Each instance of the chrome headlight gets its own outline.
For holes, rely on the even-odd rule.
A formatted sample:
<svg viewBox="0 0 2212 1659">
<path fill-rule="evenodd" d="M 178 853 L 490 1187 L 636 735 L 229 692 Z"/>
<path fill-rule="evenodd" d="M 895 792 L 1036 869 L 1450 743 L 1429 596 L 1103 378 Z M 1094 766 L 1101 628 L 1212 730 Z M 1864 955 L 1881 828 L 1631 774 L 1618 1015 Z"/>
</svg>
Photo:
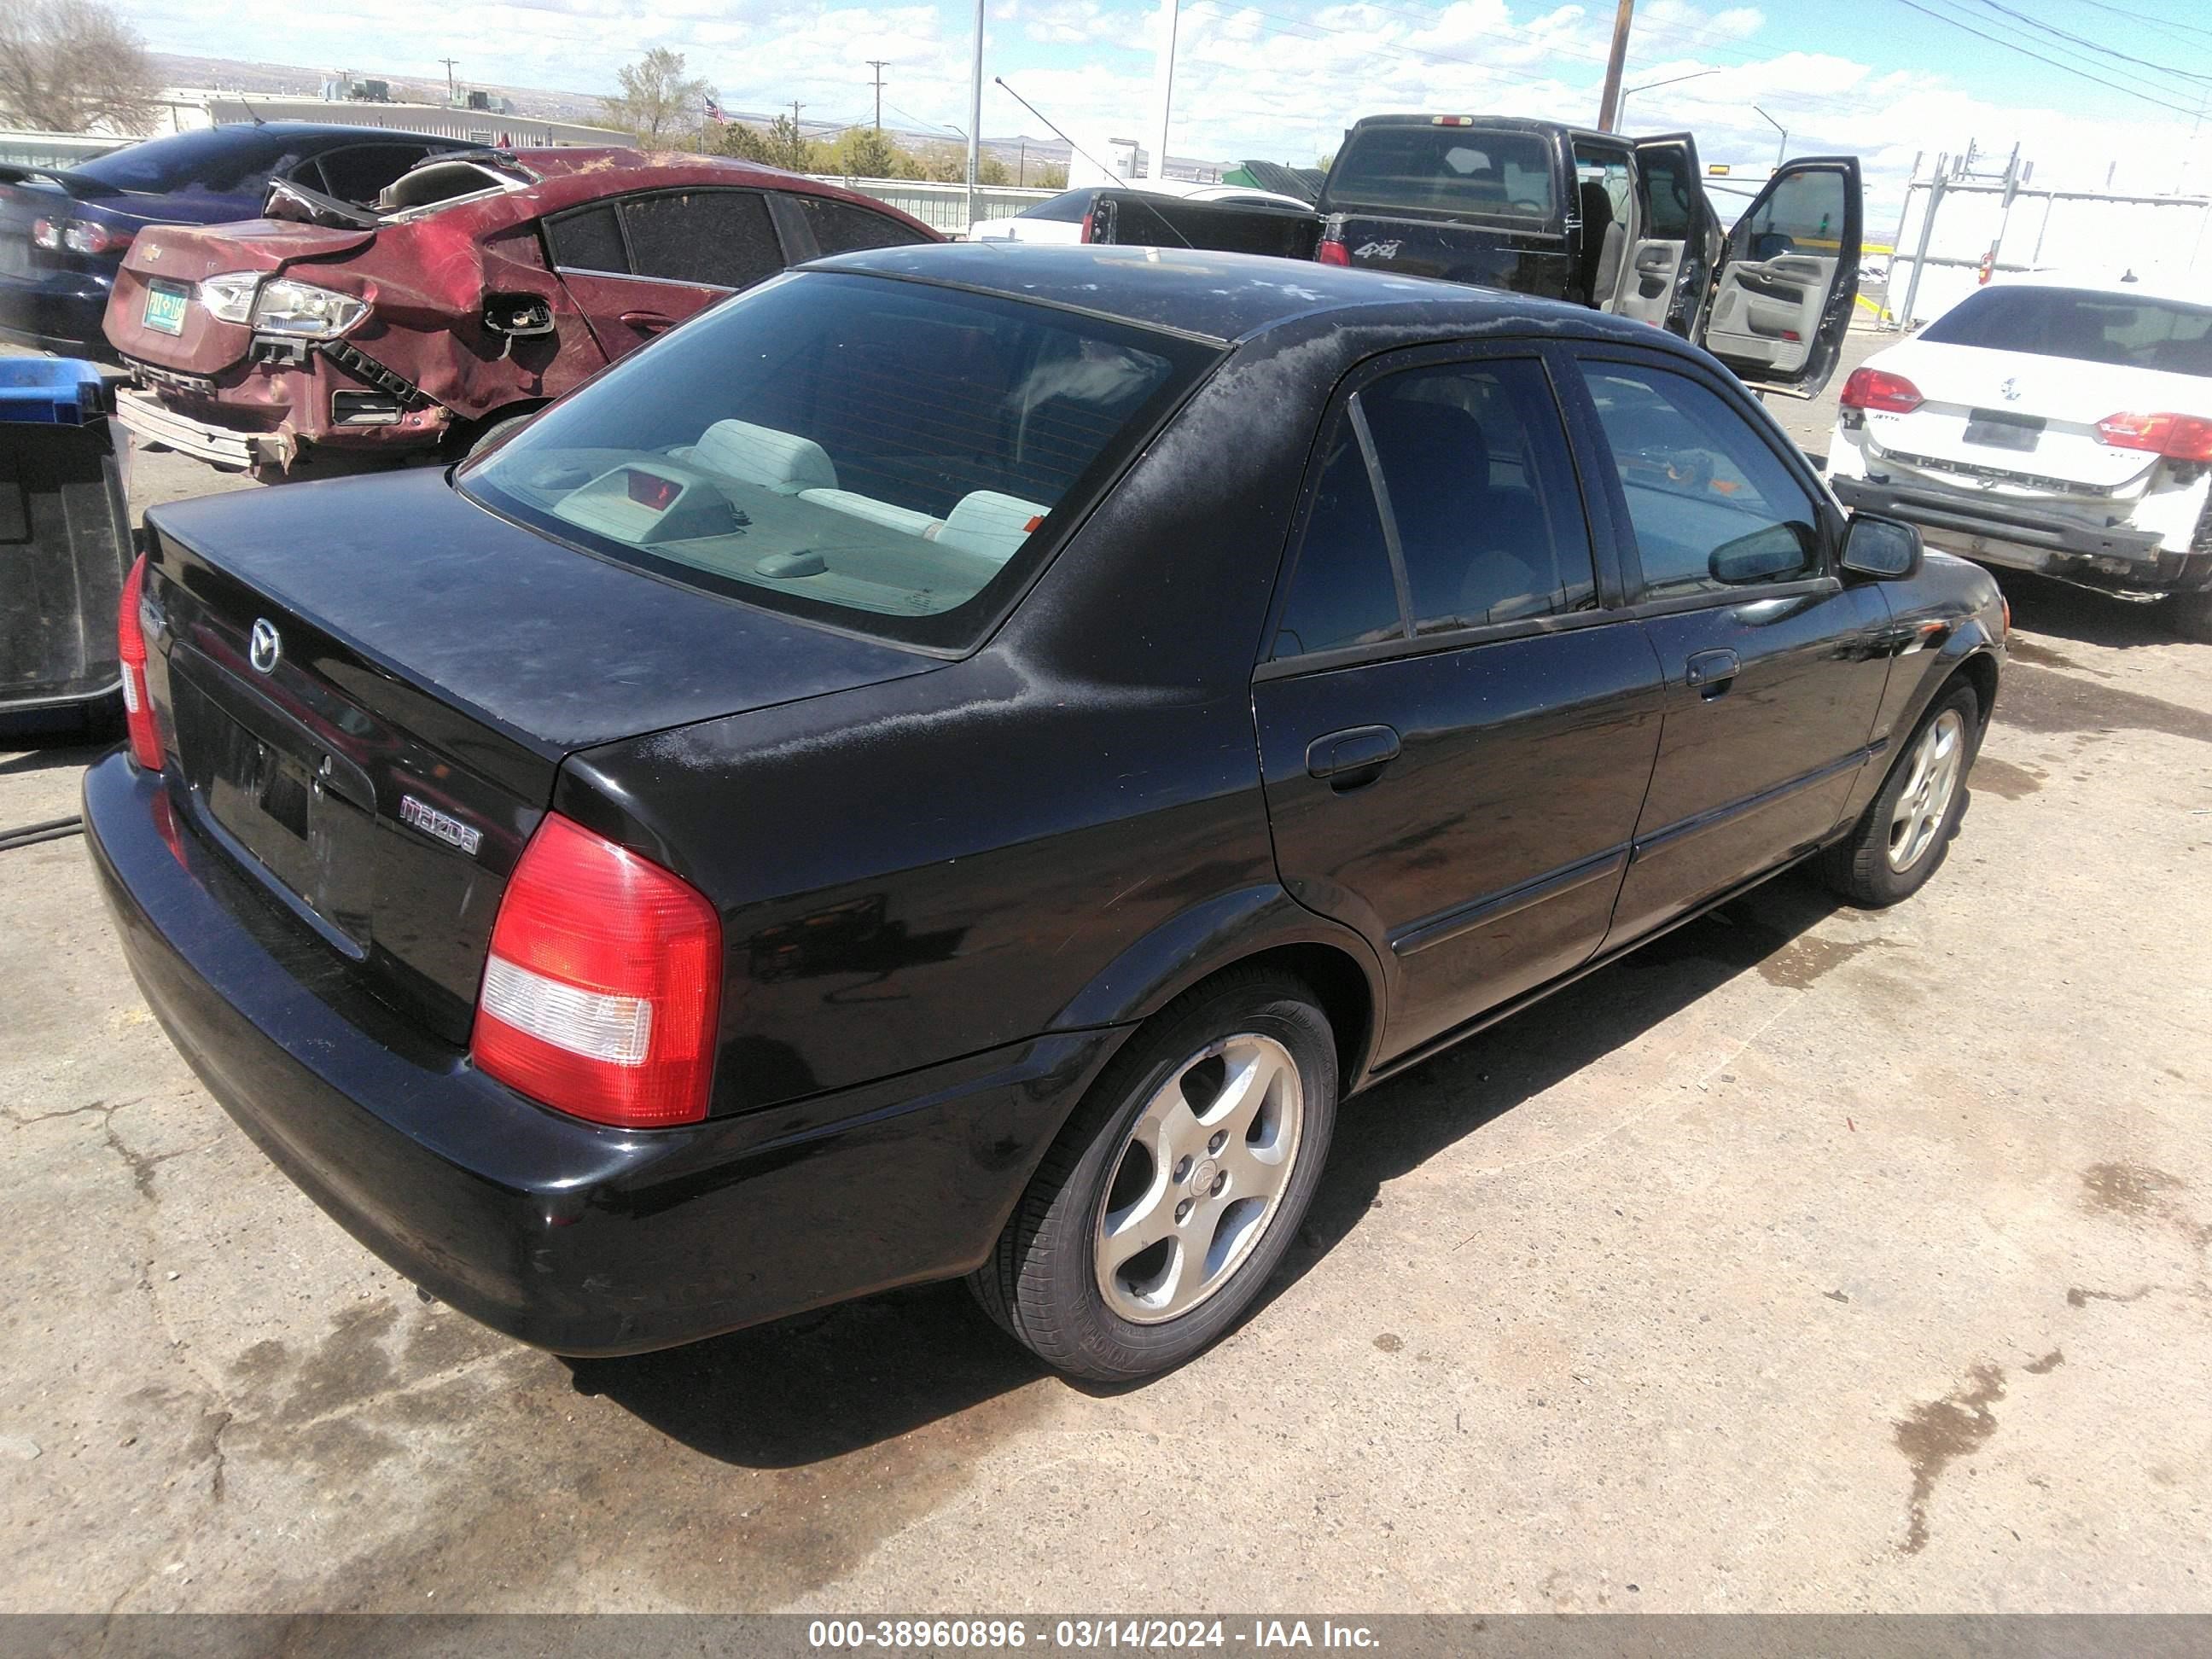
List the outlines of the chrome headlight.
<svg viewBox="0 0 2212 1659">
<path fill-rule="evenodd" d="M 369 307 L 359 298 L 290 279 L 280 279 L 264 283 L 252 310 L 252 321 L 258 331 L 314 338 L 332 338 L 343 334 L 367 315 Z"/>
<path fill-rule="evenodd" d="M 205 308 L 219 320 L 238 324 L 250 321 L 255 292 L 260 283 L 260 274 L 253 272 L 236 272 L 215 275 L 199 280 L 197 295 Z"/>
</svg>

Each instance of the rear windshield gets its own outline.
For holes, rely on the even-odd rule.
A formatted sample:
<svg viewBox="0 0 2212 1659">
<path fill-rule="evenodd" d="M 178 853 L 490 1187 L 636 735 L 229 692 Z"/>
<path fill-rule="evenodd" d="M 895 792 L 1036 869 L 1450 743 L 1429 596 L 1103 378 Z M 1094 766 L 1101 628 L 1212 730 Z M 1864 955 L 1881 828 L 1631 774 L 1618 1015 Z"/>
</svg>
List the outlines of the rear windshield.
<svg viewBox="0 0 2212 1659">
<path fill-rule="evenodd" d="M 2212 376 L 2212 307 L 2100 291 L 2022 285 L 1984 289 L 1970 296 L 1922 331 L 1921 338 L 1935 343 L 1972 346 L 2200 376 Z"/>
<path fill-rule="evenodd" d="M 214 128 L 171 136 L 132 145 L 79 165 L 73 170 L 118 190 L 160 193 L 204 192 L 216 195 L 252 191 L 276 163 L 301 148 L 296 140 L 264 136 L 258 129 Z"/>
<path fill-rule="evenodd" d="M 911 643 L 951 647 L 969 645 L 1055 537 L 1217 354 L 1197 343 L 1054 308 L 883 278 L 815 271 L 774 281 L 724 304 L 611 369 L 462 474 L 462 488 L 486 505 L 553 537 L 688 584 Z"/>
<path fill-rule="evenodd" d="M 1552 218 L 1555 206 L 1547 143 L 1537 135 L 1459 127 L 1421 125 L 1356 128 L 1333 166 L 1325 185 L 1326 208 L 1337 210 L 1358 208 L 1390 209 L 1541 222 Z"/>
</svg>

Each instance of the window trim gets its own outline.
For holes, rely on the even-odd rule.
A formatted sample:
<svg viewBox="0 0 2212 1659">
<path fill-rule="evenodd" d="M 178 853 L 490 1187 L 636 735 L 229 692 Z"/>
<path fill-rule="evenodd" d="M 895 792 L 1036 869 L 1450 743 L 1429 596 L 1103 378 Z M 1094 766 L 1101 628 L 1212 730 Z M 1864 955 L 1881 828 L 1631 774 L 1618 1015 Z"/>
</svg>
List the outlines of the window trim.
<svg viewBox="0 0 2212 1659">
<path fill-rule="evenodd" d="M 1290 538 L 1255 652 L 1255 683 L 1621 621 L 1626 587 L 1612 501 L 1595 491 L 1582 453 L 1589 438 L 1580 422 L 1595 420 L 1594 406 L 1584 416 L 1570 400 L 1559 342 L 1532 334 L 1438 341 L 1377 354 L 1355 362 L 1341 375 L 1316 426 L 1293 511 Z M 1420 633 L 1415 628 L 1410 588 L 1387 486 L 1356 400 L 1360 392 L 1381 380 L 1407 371 L 1506 359 L 1534 360 L 1549 384 L 1588 536 L 1595 589 L 1595 605 L 1581 611 Z M 1277 659 L 1271 653 L 1304 555 L 1307 533 L 1328 451 L 1342 422 L 1352 422 L 1379 513 L 1400 606 L 1400 634 L 1393 639 Z M 1576 374 L 1573 386 L 1587 400 Z"/>
<path fill-rule="evenodd" d="M 1841 540 L 1841 514 L 1808 460 L 1741 384 L 1725 374 L 1717 376 L 1693 359 L 1629 343 L 1583 339 L 1561 348 L 1576 366 L 1563 395 L 1581 408 L 1593 459 L 1601 458 L 1595 482 L 1619 526 L 1624 614 L 1646 617 L 1817 592 L 1841 591 L 1836 555 Z M 1689 593 L 1651 596 L 1618 465 L 1582 368 L 1588 363 L 1607 362 L 1677 374 L 1710 390 L 1739 416 L 1813 502 L 1819 543 L 1814 572 Z"/>
</svg>

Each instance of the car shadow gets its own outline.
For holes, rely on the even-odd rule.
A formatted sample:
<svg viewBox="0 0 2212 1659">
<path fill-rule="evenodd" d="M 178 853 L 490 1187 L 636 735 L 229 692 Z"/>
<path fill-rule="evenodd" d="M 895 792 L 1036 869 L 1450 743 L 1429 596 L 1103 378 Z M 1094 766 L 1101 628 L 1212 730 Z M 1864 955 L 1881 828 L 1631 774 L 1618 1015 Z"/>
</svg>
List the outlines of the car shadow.
<svg viewBox="0 0 2212 1659">
<path fill-rule="evenodd" d="M 660 1353 L 568 1363 L 577 1391 L 606 1398 L 687 1447 L 725 1462 L 752 1468 L 791 1468 L 844 1455 L 960 1413 L 1048 1374 L 1045 1367 L 996 1328 L 956 1283 L 884 1294 Z M 1329 1164 L 1304 1224 L 1273 1281 L 1247 1317 L 1255 1317 L 1358 1226 L 1385 1185 L 1773 956 L 1834 909 L 1836 902 L 1809 878 L 1785 876 L 1680 929 L 1443 1055 L 1348 1101 L 1340 1116 Z M 1075 1384 L 1084 1393 L 1107 1397 L 1138 1389 Z"/>
<path fill-rule="evenodd" d="M 2011 604 L 2014 629 L 2100 647 L 2119 649 L 2175 643 L 2180 638 L 2161 605 L 2124 599 L 2022 572 L 2007 570 L 1996 573 L 2003 592 Z M 2014 653 L 2022 660 L 2034 663 L 2037 647 L 2031 641 L 2014 641 Z"/>
<path fill-rule="evenodd" d="M 73 723 L 63 731 L 26 729 L 9 719 L 0 717 L 0 776 L 21 775 L 71 768 L 82 769 L 94 763 L 122 738 L 119 730 L 113 734 Z M 87 731 L 94 729 L 95 734 L 88 738 Z"/>
</svg>

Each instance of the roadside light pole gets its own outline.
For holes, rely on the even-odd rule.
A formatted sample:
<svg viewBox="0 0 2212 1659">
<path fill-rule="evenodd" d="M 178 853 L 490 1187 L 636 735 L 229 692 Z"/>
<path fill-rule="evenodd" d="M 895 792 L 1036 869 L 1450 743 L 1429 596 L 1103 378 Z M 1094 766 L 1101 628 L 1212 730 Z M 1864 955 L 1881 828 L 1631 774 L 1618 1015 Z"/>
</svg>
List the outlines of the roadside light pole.
<svg viewBox="0 0 2212 1659">
<path fill-rule="evenodd" d="M 1634 0 L 1619 0 L 1606 70 L 1597 125 L 1600 131 L 1616 131 L 1621 84 L 1634 8 Z"/>
<path fill-rule="evenodd" d="M 1703 77 L 1721 72 L 1716 68 L 1701 70 L 1685 75 L 1624 88 L 1620 93 L 1615 112 L 1616 123 L 1625 121 L 1626 100 L 1632 94 Z"/>
<path fill-rule="evenodd" d="M 975 222 L 977 216 L 975 198 L 980 165 L 980 136 L 982 88 L 985 18 L 985 0 L 975 0 L 969 112 L 966 162 L 966 217 L 963 236 Z"/>
<path fill-rule="evenodd" d="M 1779 135 L 1776 166 L 1778 170 L 1784 158 L 1789 131 L 1761 108 L 1753 105 L 1753 111 L 1776 130 Z"/>
</svg>

